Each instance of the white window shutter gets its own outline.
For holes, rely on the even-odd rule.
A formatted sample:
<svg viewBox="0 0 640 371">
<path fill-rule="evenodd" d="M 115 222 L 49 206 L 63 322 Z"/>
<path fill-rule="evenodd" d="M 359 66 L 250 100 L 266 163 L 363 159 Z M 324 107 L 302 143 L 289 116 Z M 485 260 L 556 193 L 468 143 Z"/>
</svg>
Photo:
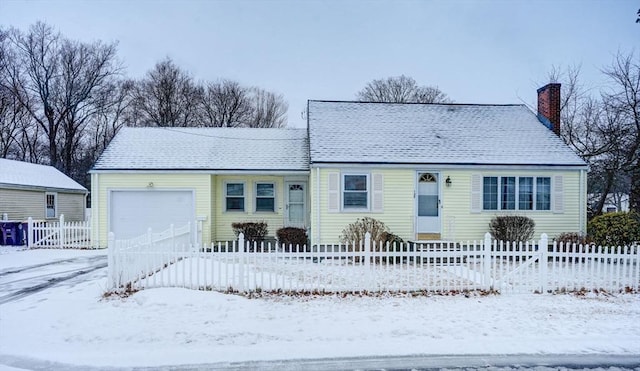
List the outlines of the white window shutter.
<svg viewBox="0 0 640 371">
<path fill-rule="evenodd" d="M 480 213 L 482 210 L 482 174 L 472 174 L 471 179 L 471 213 Z"/>
<path fill-rule="evenodd" d="M 328 197 L 327 201 L 328 205 L 328 212 L 339 212 L 340 208 L 340 188 L 339 173 L 335 172 L 329 172 L 328 175 Z"/>
<path fill-rule="evenodd" d="M 372 205 L 371 212 L 383 212 L 384 206 L 384 183 L 383 174 L 379 173 L 372 173 Z"/>
<path fill-rule="evenodd" d="M 553 213 L 564 213 L 564 194 L 563 175 L 557 175 L 553 177 L 553 200 L 552 198 L 553 206 Z"/>
</svg>

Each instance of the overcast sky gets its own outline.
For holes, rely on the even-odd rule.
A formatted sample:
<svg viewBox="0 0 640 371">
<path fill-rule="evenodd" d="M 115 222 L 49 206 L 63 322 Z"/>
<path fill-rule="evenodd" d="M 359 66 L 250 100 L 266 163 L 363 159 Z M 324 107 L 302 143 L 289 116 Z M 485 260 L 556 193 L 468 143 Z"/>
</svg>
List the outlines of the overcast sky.
<svg viewBox="0 0 640 371">
<path fill-rule="evenodd" d="M 640 1 L 561 0 L 555 1 L 171 1 L 65 1 L 59 0 L 37 1 L 0 0 L 0 26 L 13 26 L 24 30 L 40 19 L 60 30 L 65 36 L 85 41 L 119 41 L 118 52 L 129 77 L 140 78 L 158 61 L 168 56 L 197 80 L 231 79 L 283 94 L 289 105 L 289 126 L 304 127 L 306 122 L 300 117 L 308 99 L 353 100 L 356 93 L 370 80 L 403 74 L 412 77 L 421 85 L 436 85 L 457 103 L 535 103 L 535 88 L 548 81 L 547 75 L 552 66 L 582 64 L 582 81 L 596 90 L 602 83 L 601 68 L 611 63 L 613 56 L 619 51 L 626 53 L 639 48 L 640 24 L 635 23 Z"/>
</svg>

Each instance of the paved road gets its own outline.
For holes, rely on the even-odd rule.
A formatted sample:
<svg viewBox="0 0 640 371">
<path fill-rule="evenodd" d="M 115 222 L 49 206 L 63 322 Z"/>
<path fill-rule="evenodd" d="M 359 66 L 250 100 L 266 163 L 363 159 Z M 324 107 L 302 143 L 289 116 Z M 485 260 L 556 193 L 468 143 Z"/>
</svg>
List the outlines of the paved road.
<svg viewBox="0 0 640 371">
<path fill-rule="evenodd" d="M 368 358 L 340 358 L 320 359 L 240 362 L 152 367 L 94 367 L 86 365 L 80 366 L 33 360 L 10 356 L 0 356 L 0 371 L 3 364 L 22 370 L 29 370 L 90 371 L 99 370 L 122 371 L 199 371 L 212 370 L 235 371 L 242 370 L 325 371 L 348 370 L 387 370 L 391 371 L 410 370 L 463 370 L 467 371 L 480 370 L 502 371 L 513 370 L 534 370 L 538 371 L 557 370 L 640 370 L 640 357 L 636 355 L 575 354 L 545 355 L 426 355 Z"/>
<path fill-rule="evenodd" d="M 0 271 L 0 305 L 10 302 L 41 291 L 58 284 L 64 282 L 105 267 L 107 266 L 107 258 L 104 254 L 95 256 L 80 257 L 56 261 L 13 269 L 8 269 Z"/>
<path fill-rule="evenodd" d="M 349 370 L 387 370 L 391 371 L 410 370 L 515 370 L 554 370 L 559 369 L 582 370 L 608 369 L 614 367 L 618 370 L 640 370 L 640 357 L 636 355 L 625 356 L 609 355 L 587 355 L 427 355 L 348 358 L 251 362 L 244 362 L 220 364 L 166 367 L 160 370 L 172 371 L 181 370 L 191 371 L 200 370 L 224 370 L 228 371 L 251 370 L 263 370 L 267 371 L 276 370 L 305 370 L 326 371 Z M 154 368 L 139 368 L 135 371 L 150 371 Z"/>
</svg>

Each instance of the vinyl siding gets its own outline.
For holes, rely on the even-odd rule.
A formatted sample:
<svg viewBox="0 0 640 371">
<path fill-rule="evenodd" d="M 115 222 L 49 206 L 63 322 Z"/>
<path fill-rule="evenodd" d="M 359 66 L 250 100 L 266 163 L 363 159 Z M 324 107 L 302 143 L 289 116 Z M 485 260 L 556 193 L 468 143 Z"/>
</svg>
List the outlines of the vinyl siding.
<svg viewBox="0 0 640 371">
<path fill-rule="evenodd" d="M 215 210 L 214 225 L 214 232 L 213 241 L 227 241 L 235 239 L 231 224 L 237 222 L 266 222 L 268 226 L 268 236 L 275 236 L 278 229 L 283 227 L 284 223 L 284 202 L 285 198 L 284 189 L 284 177 L 280 176 L 221 176 L 214 176 L 214 187 L 212 190 L 212 205 L 217 206 L 212 209 Z M 255 186 L 256 182 L 275 183 L 275 203 L 274 212 L 255 212 Z M 245 211 L 225 211 L 226 204 L 225 195 L 225 183 L 245 183 Z"/>
<path fill-rule="evenodd" d="M 84 194 L 57 193 L 57 216 L 64 215 L 65 221 L 83 221 L 85 217 L 86 199 Z"/>
<path fill-rule="evenodd" d="M 36 220 L 45 220 L 45 192 L 32 190 L 4 189 L 0 189 L 0 217 L 5 212 L 10 220 L 25 220 L 30 217 Z M 85 195 L 77 193 L 51 192 L 56 194 L 57 201 L 56 220 L 63 213 L 67 221 L 80 221 L 84 220 L 85 201 Z"/>
<path fill-rule="evenodd" d="M 10 220 L 25 220 L 29 217 L 36 219 L 44 219 L 45 215 L 45 196 L 43 191 L 18 190 L 10 189 L 0 189 L 0 216 L 5 213 L 7 214 Z"/>
<path fill-rule="evenodd" d="M 92 178 L 92 220 L 94 244 L 103 248 L 107 245 L 108 227 L 108 195 L 110 190 L 124 190 L 128 189 L 135 190 L 146 189 L 150 183 L 153 183 L 153 188 L 159 190 L 195 190 L 195 217 L 203 216 L 207 218 L 203 224 L 202 237 L 205 242 L 211 240 L 211 225 L 212 221 L 210 209 L 211 201 L 211 176 L 207 174 L 195 174 L 181 173 L 177 174 L 165 173 L 145 173 L 141 174 L 131 173 L 93 173 Z"/>
<path fill-rule="evenodd" d="M 532 218 L 536 224 L 534 237 L 539 238 L 540 234 L 545 233 L 552 238 L 563 232 L 584 232 L 584 227 L 580 213 L 580 203 L 584 205 L 586 185 L 585 183 L 580 193 L 580 171 L 554 171 L 532 170 L 521 171 L 509 170 L 493 171 L 489 170 L 477 171 L 448 171 L 443 172 L 444 176 L 450 176 L 452 183 L 452 187 L 444 187 L 442 198 L 443 202 L 442 221 L 444 238 L 459 240 L 468 240 L 481 239 L 487 231 L 490 220 L 496 215 L 523 215 Z M 483 176 L 510 176 L 551 177 L 552 189 L 555 176 L 562 175 L 563 183 L 564 212 L 555 214 L 552 210 L 546 211 L 530 211 L 516 210 L 494 211 L 482 211 L 478 213 L 471 213 L 471 180 L 472 174 L 479 174 Z M 551 205 L 553 209 L 554 196 L 552 191 Z"/>
<path fill-rule="evenodd" d="M 391 231 L 406 240 L 415 239 L 415 204 L 416 170 L 428 170 L 440 173 L 441 209 L 441 235 L 443 239 L 460 240 L 480 240 L 488 230 L 489 222 L 494 216 L 512 214 L 525 215 L 533 219 L 536 224 L 535 238 L 539 238 L 540 233 L 547 233 L 551 239 L 562 232 L 573 232 L 584 231 L 584 216 L 580 217 L 580 203 L 584 204 L 586 197 L 586 183 L 580 193 L 580 171 L 526 170 L 455 170 L 431 168 L 427 167 L 418 169 L 383 169 L 371 168 L 365 171 L 372 173 L 382 173 L 384 177 L 384 208 L 382 213 L 364 212 L 328 212 L 328 174 L 333 173 L 352 172 L 352 170 L 321 168 L 319 182 L 317 180 L 318 170 L 312 168 L 310 186 L 312 243 L 336 243 L 344 227 L 359 218 L 368 216 L 383 221 Z M 473 173 L 483 176 L 516 176 L 551 177 L 553 191 L 554 176 L 561 175 L 563 179 L 564 213 L 555 213 L 551 211 L 482 211 L 474 214 L 471 209 L 471 181 Z M 449 176 L 453 184 L 449 187 L 444 186 L 444 181 Z M 552 206 L 554 201 L 552 193 Z"/>
<path fill-rule="evenodd" d="M 316 200 L 318 193 L 317 170 L 312 168 L 310 185 L 311 205 L 311 223 L 312 243 L 337 243 L 343 230 L 348 224 L 355 222 L 358 218 L 371 217 L 383 222 L 389 227 L 390 231 L 405 239 L 412 239 L 414 227 L 414 185 L 415 171 L 408 169 L 354 169 L 342 170 L 338 168 L 320 168 L 319 194 L 320 200 Z M 361 212 L 341 211 L 336 213 L 328 211 L 327 197 L 328 193 L 329 173 L 354 173 L 383 174 L 383 190 L 384 194 L 382 212 Z M 372 179 L 370 175 L 369 202 L 371 204 L 372 196 L 371 183 Z M 320 231 L 318 237 L 318 209 L 321 222 L 319 226 Z M 340 207 L 342 196 L 340 195 Z"/>
</svg>

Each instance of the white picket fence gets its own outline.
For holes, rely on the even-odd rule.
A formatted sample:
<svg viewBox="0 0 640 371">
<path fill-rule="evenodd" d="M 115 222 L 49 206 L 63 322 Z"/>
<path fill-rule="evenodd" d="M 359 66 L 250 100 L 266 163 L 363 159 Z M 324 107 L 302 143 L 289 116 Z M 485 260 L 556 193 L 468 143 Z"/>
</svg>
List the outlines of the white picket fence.
<svg viewBox="0 0 640 371">
<path fill-rule="evenodd" d="M 76 248 L 85 249 L 94 248 L 91 242 L 91 221 L 65 222 L 64 215 L 60 215 L 59 221 L 55 222 L 45 221 L 36 221 L 29 216 L 27 226 L 27 242 L 28 248 Z"/>
<path fill-rule="evenodd" d="M 392 245 L 374 244 L 368 234 L 364 242 L 347 245 L 340 244 L 305 247 L 284 247 L 277 244 L 254 244 L 244 241 L 242 234 L 237 242 L 215 244 L 193 248 L 186 238 L 182 244 L 174 237 L 159 243 L 124 244 L 111 236 L 109 248 L 110 258 L 109 273 L 111 289 L 165 287 L 181 287 L 204 290 L 251 292 L 451 292 L 471 290 L 495 290 L 501 292 L 550 292 L 583 290 L 636 291 L 640 289 L 640 253 L 638 246 L 609 248 L 586 246 L 566 246 L 555 242 L 550 244 L 544 233 L 538 242 L 509 243 L 494 241 L 488 233 L 484 241 L 411 243 Z"/>
<path fill-rule="evenodd" d="M 191 244 L 191 223 L 177 229 L 172 225 L 166 231 L 155 233 L 149 228 L 146 234 L 133 239 L 123 240 L 115 240 L 113 232 L 109 234 L 108 247 L 108 271 L 109 283 L 112 288 L 125 287 L 139 281 L 141 277 L 156 277 L 158 272 L 183 259 L 189 251 Z"/>
</svg>

